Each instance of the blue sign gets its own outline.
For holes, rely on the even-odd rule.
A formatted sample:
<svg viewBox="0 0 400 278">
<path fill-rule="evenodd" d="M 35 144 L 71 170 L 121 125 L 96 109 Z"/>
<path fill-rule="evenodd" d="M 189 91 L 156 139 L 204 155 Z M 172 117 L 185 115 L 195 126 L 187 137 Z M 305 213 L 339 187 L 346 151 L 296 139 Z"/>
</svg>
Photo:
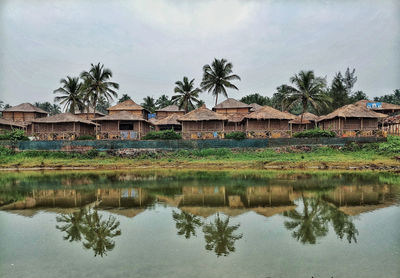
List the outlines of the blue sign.
<svg viewBox="0 0 400 278">
<path fill-rule="evenodd" d="M 380 102 L 370 102 L 366 103 L 367 108 L 371 109 L 378 108 L 382 108 L 382 103 Z"/>
<path fill-rule="evenodd" d="M 155 118 L 156 116 L 156 114 L 154 113 L 149 113 L 148 115 L 148 119 Z"/>
</svg>

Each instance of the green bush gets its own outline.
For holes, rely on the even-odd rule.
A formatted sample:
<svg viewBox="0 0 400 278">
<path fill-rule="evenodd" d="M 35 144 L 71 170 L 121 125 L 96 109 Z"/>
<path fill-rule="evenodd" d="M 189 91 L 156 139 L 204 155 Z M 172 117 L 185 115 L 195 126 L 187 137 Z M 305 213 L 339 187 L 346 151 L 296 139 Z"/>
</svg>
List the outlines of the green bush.
<svg viewBox="0 0 400 278">
<path fill-rule="evenodd" d="M 99 151 L 95 149 L 91 149 L 93 150 L 88 150 L 90 151 L 86 152 L 85 156 L 88 158 L 94 158 L 98 156 L 99 155 Z"/>
<path fill-rule="evenodd" d="M 91 135 L 82 135 L 78 137 L 77 136 L 76 140 L 96 140 L 96 137 Z"/>
<path fill-rule="evenodd" d="M 246 133 L 244 132 L 238 131 L 234 131 L 236 132 L 233 132 L 225 134 L 225 139 L 230 139 L 241 140 L 246 138 Z"/>
<path fill-rule="evenodd" d="M 19 141 L 25 141 L 30 139 L 26 136 L 24 131 L 22 130 L 17 130 L 19 129 L 15 130 L 14 130 L 0 134 L 0 140 L 4 140 Z"/>
<path fill-rule="evenodd" d="M 150 132 L 143 137 L 142 139 L 145 140 L 156 140 L 158 139 L 165 140 L 182 139 L 181 134 L 178 133 L 173 130 L 165 130 L 163 131 L 154 131 Z"/>
<path fill-rule="evenodd" d="M 298 138 L 306 138 L 325 137 L 335 137 L 336 135 L 333 131 L 318 129 L 320 128 L 317 128 L 308 130 L 298 132 L 293 135 L 293 137 Z"/>
<path fill-rule="evenodd" d="M 15 151 L 11 149 L 1 146 L 0 147 L 0 156 L 5 156 L 14 155 L 15 153 Z"/>
<path fill-rule="evenodd" d="M 388 136 L 387 138 L 387 142 L 381 143 L 378 146 L 378 152 L 383 153 L 397 154 L 400 155 L 400 137 L 396 136 Z"/>
</svg>

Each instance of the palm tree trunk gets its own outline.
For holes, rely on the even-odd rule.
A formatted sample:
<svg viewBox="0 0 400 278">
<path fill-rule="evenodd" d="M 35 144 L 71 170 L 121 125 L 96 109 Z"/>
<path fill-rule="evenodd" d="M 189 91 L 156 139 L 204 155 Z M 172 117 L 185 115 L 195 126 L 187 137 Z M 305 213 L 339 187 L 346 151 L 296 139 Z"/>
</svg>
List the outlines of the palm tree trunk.
<svg viewBox="0 0 400 278">
<path fill-rule="evenodd" d="M 218 94 L 216 94 L 216 98 L 215 105 L 216 106 L 218 102 Z"/>
</svg>

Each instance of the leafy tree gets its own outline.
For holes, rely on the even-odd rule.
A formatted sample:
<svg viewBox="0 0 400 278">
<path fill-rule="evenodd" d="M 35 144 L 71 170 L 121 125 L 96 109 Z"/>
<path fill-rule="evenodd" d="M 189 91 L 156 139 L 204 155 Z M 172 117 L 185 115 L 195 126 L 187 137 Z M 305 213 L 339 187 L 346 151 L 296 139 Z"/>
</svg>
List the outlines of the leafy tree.
<svg viewBox="0 0 400 278">
<path fill-rule="evenodd" d="M 352 94 L 350 98 L 350 102 L 353 103 L 354 103 L 361 100 L 367 100 L 368 98 L 366 94 L 362 91 L 357 91 L 353 93 Z"/>
<path fill-rule="evenodd" d="M 121 103 L 128 100 L 131 100 L 131 97 L 127 94 L 123 94 L 122 96 L 118 101 L 118 103 Z"/>
<path fill-rule="evenodd" d="M 221 94 L 228 98 L 228 95 L 226 89 L 229 88 L 239 90 L 235 85 L 230 82 L 236 80 L 241 80 L 239 76 L 232 73 L 233 64 L 224 59 L 214 59 L 210 67 L 208 64 L 203 67 L 203 78 L 201 84 L 201 88 L 205 91 L 211 92 L 215 99 L 215 106 L 218 102 L 218 96 Z"/>
<path fill-rule="evenodd" d="M 110 69 L 104 68 L 103 64 L 98 63 L 97 65 L 91 64 L 91 70 L 82 72 L 80 76 L 84 81 L 83 91 L 86 96 L 86 99 L 90 100 L 92 107 L 96 107 L 99 98 L 103 97 L 108 101 L 106 102 L 110 102 L 119 95 L 117 93 L 114 89 L 119 89 L 119 84 L 114 82 L 109 81 L 112 77 L 112 73 Z M 95 114 L 95 111 L 92 112 Z"/>
<path fill-rule="evenodd" d="M 52 104 L 49 102 L 45 102 L 41 103 L 39 102 L 35 102 L 35 106 L 40 108 L 50 113 L 50 115 L 53 115 L 61 113 L 61 107 L 56 104 Z"/>
<path fill-rule="evenodd" d="M 325 94 L 326 80 L 320 77 L 315 77 L 314 72 L 312 71 L 300 71 L 300 73 L 295 75 L 290 78 L 290 82 L 295 86 L 288 85 L 284 87 L 287 92 L 283 102 L 288 109 L 292 108 L 297 105 L 301 105 L 301 113 L 307 112 L 310 105 L 317 111 L 322 107 L 327 107 L 331 101 L 330 97 Z M 302 113 L 300 122 L 302 122 L 303 118 L 303 115 Z"/>
<path fill-rule="evenodd" d="M 276 88 L 277 92 L 273 94 L 273 96 L 271 100 L 272 104 L 273 107 L 281 111 L 285 111 L 287 109 L 285 101 L 289 94 L 290 94 L 290 90 L 288 85 L 283 84 L 283 85 L 280 86 Z"/>
<path fill-rule="evenodd" d="M 4 101 L 1 101 L 0 99 L 0 108 L 1 110 L 4 106 Z"/>
<path fill-rule="evenodd" d="M 154 113 L 156 108 L 155 99 L 152 97 L 148 96 L 144 98 L 143 99 L 144 102 L 140 105 L 152 113 Z"/>
<path fill-rule="evenodd" d="M 249 104 L 255 103 L 260 105 L 263 106 L 267 105 L 271 106 L 272 104 L 270 98 L 259 95 L 261 94 L 256 93 L 255 94 L 251 94 L 243 97 L 239 100 L 244 103 Z"/>
<path fill-rule="evenodd" d="M 98 111 L 104 114 L 107 114 L 108 113 L 107 109 L 110 107 L 110 103 L 103 97 L 100 97 L 97 102 L 96 109 Z"/>
<path fill-rule="evenodd" d="M 164 94 L 162 95 L 157 99 L 155 103 L 157 107 L 157 109 L 161 109 L 173 104 L 172 100 L 166 95 Z"/>
<path fill-rule="evenodd" d="M 186 239 L 188 239 L 192 236 L 196 236 L 196 228 L 200 227 L 203 223 L 199 217 L 186 212 L 182 211 L 178 213 L 174 211 L 172 212 L 173 216 L 173 219 L 176 223 L 176 227 L 178 231 L 177 234 L 180 235 L 184 235 Z"/>
<path fill-rule="evenodd" d="M 195 108 L 199 108 L 204 105 L 205 105 L 205 102 L 202 100 L 198 100 Z"/>
<path fill-rule="evenodd" d="M 393 91 L 393 94 L 390 94 L 378 97 L 375 97 L 374 100 L 375 101 L 385 102 L 393 104 L 400 105 L 400 89 L 397 89 Z"/>
<path fill-rule="evenodd" d="M 59 103 L 64 106 L 64 111 L 67 111 L 73 113 L 79 109 L 79 110 L 84 107 L 84 105 L 81 94 L 81 89 L 82 85 L 78 77 L 73 77 L 67 76 L 67 79 L 61 79 L 60 82 L 62 85 L 61 87 L 53 91 L 56 95 L 57 93 L 62 95 L 54 98 L 54 101 Z"/>
<path fill-rule="evenodd" d="M 219 256 L 226 256 L 230 253 L 236 251 L 234 246 L 235 242 L 244 236 L 241 234 L 237 235 L 233 233 L 240 227 L 240 224 L 234 225 L 229 226 L 230 217 L 225 218 L 225 220 L 220 218 L 218 213 L 213 222 L 204 225 L 203 230 L 204 235 L 206 243 L 205 249 L 210 251 L 213 250 Z"/>
<path fill-rule="evenodd" d="M 171 99 L 173 103 L 178 105 L 180 109 L 184 109 L 186 113 L 193 109 L 195 107 L 194 103 L 198 103 L 199 101 L 198 97 L 201 91 L 199 88 L 195 88 L 194 84 L 194 80 L 193 78 L 190 82 L 187 76 L 183 77 L 183 81 L 176 81 L 175 84 L 176 85 L 174 89 L 175 94 Z"/>
</svg>

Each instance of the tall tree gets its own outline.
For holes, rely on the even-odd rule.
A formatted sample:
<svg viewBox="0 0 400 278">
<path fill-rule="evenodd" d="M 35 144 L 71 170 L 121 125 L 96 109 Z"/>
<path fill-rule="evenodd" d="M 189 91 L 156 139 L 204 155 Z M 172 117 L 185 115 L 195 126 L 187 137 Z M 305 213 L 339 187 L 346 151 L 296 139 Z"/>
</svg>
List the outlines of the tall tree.
<svg viewBox="0 0 400 278">
<path fill-rule="evenodd" d="M 40 108 L 48 112 L 49 112 L 50 115 L 53 115 L 61 113 L 61 107 L 56 104 L 52 104 L 49 102 L 45 102 L 41 103 L 39 102 L 35 102 L 35 106 Z"/>
<path fill-rule="evenodd" d="M 302 109 L 301 113 L 307 112 L 310 105 L 317 111 L 322 107 L 327 107 L 330 102 L 331 102 L 331 98 L 325 93 L 326 81 L 324 78 L 318 77 L 315 76 L 313 71 L 301 71 L 290 78 L 290 82 L 295 86 L 287 86 L 288 94 L 284 101 L 289 109 L 297 105 L 301 105 Z M 302 123 L 303 118 L 303 114 L 301 114 L 301 118 L 300 122 Z"/>
<path fill-rule="evenodd" d="M 259 95 L 261 94 L 256 93 L 254 94 L 252 94 L 242 97 L 240 101 L 244 103 L 249 104 L 255 103 L 261 105 L 261 106 L 270 105 L 272 104 L 270 98 Z"/>
<path fill-rule="evenodd" d="M 61 96 L 54 97 L 54 101 L 59 103 L 64 106 L 63 110 L 73 113 L 84 106 L 81 94 L 81 87 L 82 85 L 78 77 L 73 77 L 67 76 L 67 79 L 61 79 L 60 82 L 62 86 L 52 92 L 56 94 L 61 94 Z"/>
<path fill-rule="evenodd" d="M 144 98 L 143 99 L 144 102 L 140 105 L 152 113 L 154 113 L 156 108 L 155 99 L 152 97 L 148 96 Z"/>
<path fill-rule="evenodd" d="M 131 100 L 131 97 L 127 94 L 123 94 L 122 96 L 118 101 L 118 103 L 121 103 L 127 100 Z"/>
<path fill-rule="evenodd" d="M 179 81 L 175 82 L 176 87 L 175 85 L 174 91 L 176 95 L 174 95 L 171 99 L 173 103 L 178 105 L 180 109 L 184 109 L 186 113 L 188 112 L 195 107 L 194 103 L 198 103 L 199 101 L 198 97 L 201 91 L 199 88 L 195 88 L 194 84 L 194 80 L 193 78 L 190 82 L 187 76 L 183 77 L 183 81 Z"/>
<path fill-rule="evenodd" d="M 109 81 L 112 77 L 112 73 L 110 69 L 104 68 L 103 64 L 98 63 L 97 65 L 91 64 L 91 70 L 82 72 L 80 76 L 84 81 L 84 89 L 85 93 L 91 101 L 92 107 L 96 108 L 98 100 L 102 95 L 110 103 L 114 98 L 118 97 L 117 92 L 113 89 L 119 89 L 119 84 L 114 82 Z M 95 116 L 95 108 L 93 113 Z"/>
<path fill-rule="evenodd" d="M 393 94 L 388 94 L 383 96 L 377 97 L 374 98 L 374 101 L 386 102 L 388 103 L 400 105 L 400 89 L 397 89 L 393 91 Z"/>
<path fill-rule="evenodd" d="M 156 101 L 156 103 L 157 109 L 161 109 L 170 105 L 173 104 L 172 101 L 167 95 L 164 94 L 160 96 Z"/>
<path fill-rule="evenodd" d="M 239 76 L 232 73 L 233 64 L 224 59 L 214 59 L 210 67 L 208 64 L 203 67 L 203 78 L 201 84 L 201 88 L 205 91 L 211 92 L 215 99 L 215 106 L 218 102 L 218 96 L 221 94 L 228 98 L 228 95 L 226 89 L 229 88 L 237 90 L 239 89 L 235 85 L 230 82 L 236 80 L 241 80 Z"/>
</svg>

